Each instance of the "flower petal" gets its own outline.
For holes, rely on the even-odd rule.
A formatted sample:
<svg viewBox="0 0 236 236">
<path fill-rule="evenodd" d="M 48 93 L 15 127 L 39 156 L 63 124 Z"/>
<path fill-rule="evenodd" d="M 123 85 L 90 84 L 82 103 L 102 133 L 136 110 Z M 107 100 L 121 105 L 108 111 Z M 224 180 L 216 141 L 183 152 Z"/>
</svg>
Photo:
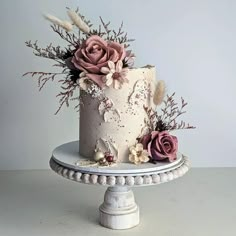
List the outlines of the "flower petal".
<svg viewBox="0 0 236 236">
<path fill-rule="evenodd" d="M 86 72 L 82 71 L 84 72 L 81 72 L 79 76 L 80 78 L 85 77 L 86 77 Z"/>
<path fill-rule="evenodd" d="M 141 156 L 140 159 L 140 161 L 145 163 L 149 161 L 149 160 L 148 156 Z"/>
<path fill-rule="evenodd" d="M 148 149 L 148 145 L 151 141 L 151 134 L 147 134 L 143 136 L 139 141 L 139 142 L 143 144 L 144 149 L 148 150 L 146 149 Z"/>
<path fill-rule="evenodd" d="M 131 162 L 135 162 L 135 156 L 131 154 L 129 156 L 129 161 Z"/>
<path fill-rule="evenodd" d="M 121 87 L 120 81 L 116 79 L 115 81 L 114 79 L 113 85 L 114 89 L 120 89 Z"/>
<path fill-rule="evenodd" d="M 88 88 L 88 84 L 86 83 L 86 79 L 88 79 L 84 77 L 84 78 L 79 79 L 79 85 L 82 90 L 86 91 Z"/>
<path fill-rule="evenodd" d="M 107 78 L 106 85 L 109 87 L 112 85 L 113 81 L 110 77 L 108 80 Z"/>
<path fill-rule="evenodd" d="M 137 143 L 136 146 L 135 150 L 136 148 L 136 151 L 143 151 L 143 144 L 139 143 Z"/>
<path fill-rule="evenodd" d="M 119 72 L 120 74 L 121 70 L 122 72 L 123 64 L 121 60 L 118 60 L 116 64 L 116 72 Z"/>
<path fill-rule="evenodd" d="M 102 67 L 101 70 L 102 73 L 106 74 L 110 73 L 110 69 L 106 67 Z"/>
<path fill-rule="evenodd" d="M 136 159 L 134 163 L 137 165 L 141 164 L 141 162 L 139 158 L 137 161 Z"/>
<path fill-rule="evenodd" d="M 106 84 L 107 86 L 111 86 L 113 82 L 112 74 L 108 74 L 106 77 Z"/>
<path fill-rule="evenodd" d="M 108 61 L 108 65 L 110 69 L 115 69 L 115 65 L 113 61 Z"/>
<path fill-rule="evenodd" d="M 148 158 L 149 154 L 147 150 L 143 150 L 142 152 L 142 156 L 147 156 Z"/>
<path fill-rule="evenodd" d="M 130 150 L 131 154 L 136 156 L 137 154 L 136 150 L 135 149 L 135 148 L 131 149 Z"/>
<path fill-rule="evenodd" d="M 113 49 L 117 52 L 118 52 L 119 56 L 119 60 L 123 60 L 124 59 L 126 55 L 126 50 L 125 52 L 124 47 L 123 45 L 116 42 L 109 42 L 109 47 Z"/>
</svg>

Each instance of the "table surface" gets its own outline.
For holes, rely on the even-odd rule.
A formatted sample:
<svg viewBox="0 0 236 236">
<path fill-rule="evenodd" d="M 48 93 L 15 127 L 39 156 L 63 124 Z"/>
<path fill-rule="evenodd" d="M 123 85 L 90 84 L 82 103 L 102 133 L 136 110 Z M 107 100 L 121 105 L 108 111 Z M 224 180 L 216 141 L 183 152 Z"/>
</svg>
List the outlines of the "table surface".
<svg viewBox="0 0 236 236">
<path fill-rule="evenodd" d="M 91 236 L 122 235 L 136 236 L 140 235 L 181 236 L 209 236 L 236 235 L 236 202 L 235 204 L 236 194 L 235 182 L 236 178 L 236 168 L 193 168 L 183 177 L 167 183 L 159 185 L 146 187 L 133 188 L 136 200 L 140 208 L 141 214 L 141 221 L 140 225 L 132 229 L 126 230 L 111 230 L 101 227 L 98 222 L 98 206 L 102 203 L 104 194 L 106 188 L 101 186 L 93 186 L 81 184 L 65 179 L 57 175 L 52 171 L 48 170 L 26 171 L 0 171 L 0 235 L 9 236 L 43 236 L 61 236 L 82 235 Z"/>
</svg>

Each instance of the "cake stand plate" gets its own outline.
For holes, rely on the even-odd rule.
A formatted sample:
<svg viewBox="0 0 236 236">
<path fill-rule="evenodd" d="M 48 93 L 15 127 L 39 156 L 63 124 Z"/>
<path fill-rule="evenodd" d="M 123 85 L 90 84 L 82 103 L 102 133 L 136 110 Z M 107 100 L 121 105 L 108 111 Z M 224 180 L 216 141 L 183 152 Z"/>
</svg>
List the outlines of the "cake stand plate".
<svg viewBox="0 0 236 236">
<path fill-rule="evenodd" d="M 108 167 L 77 165 L 87 159 L 79 155 L 79 144 L 77 140 L 73 142 L 67 143 L 60 146 L 55 149 L 50 160 L 50 167 L 57 173 L 67 179 L 86 184 L 108 186 L 104 197 L 104 201 L 99 208 L 100 217 L 99 218 L 100 224 L 105 227 L 112 229 L 126 229 L 131 228 L 139 224 L 139 208 L 135 201 L 133 192 L 130 187 L 141 186 L 145 186 L 154 185 L 171 181 L 184 175 L 189 169 L 189 160 L 183 155 L 178 152 L 177 160 L 171 163 L 167 162 L 159 162 L 156 164 L 148 163 L 144 163 L 140 165 L 135 165 L 131 163 L 118 163 L 117 165 Z"/>
</svg>

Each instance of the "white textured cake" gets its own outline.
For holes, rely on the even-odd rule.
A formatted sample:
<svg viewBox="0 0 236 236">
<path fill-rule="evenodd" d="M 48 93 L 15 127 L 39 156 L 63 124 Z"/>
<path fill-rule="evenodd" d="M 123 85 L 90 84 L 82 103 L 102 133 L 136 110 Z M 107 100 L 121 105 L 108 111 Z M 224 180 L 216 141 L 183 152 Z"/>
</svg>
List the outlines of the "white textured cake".
<svg viewBox="0 0 236 236">
<path fill-rule="evenodd" d="M 82 156 L 93 159 L 95 149 L 99 149 L 103 152 L 109 152 L 109 145 L 113 155 L 117 154 L 116 158 L 118 162 L 129 162 L 129 147 L 133 146 L 136 142 L 137 137 L 140 137 L 146 126 L 145 121 L 148 118 L 143 106 L 153 107 L 153 85 L 156 78 L 155 75 L 155 67 L 148 66 L 143 68 L 133 69 L 129 69 L 126 76 L 130 83 L 123 84 L 122 89 L 117 90 L 112 88 L 107 89 L 103 92 L 108 99 L 104 101 L 100 101 L 90 96 L 82 96 L 82 104 L 80 108 L 80 136 L 79 149 Z"/>
</svg>

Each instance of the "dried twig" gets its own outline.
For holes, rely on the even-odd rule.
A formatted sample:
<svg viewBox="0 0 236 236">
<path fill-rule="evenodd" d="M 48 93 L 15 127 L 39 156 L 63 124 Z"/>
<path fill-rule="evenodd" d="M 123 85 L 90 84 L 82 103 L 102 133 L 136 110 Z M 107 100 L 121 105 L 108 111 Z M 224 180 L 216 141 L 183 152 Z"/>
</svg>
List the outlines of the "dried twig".
<svg viewBox="0 0 236 236">
<path fill-rule="evenodd" d="M 58 26 L 56 25 L 51 25 L 51 27 L 53 30 L 55 32 L 64 40 L 70 44 L 70 46 L 73 46 L 75 48 L 79 46 L 81 41 L 81 39 L 77 37 L 76 37 L 74 33 L 70 33 L 66 32 Z"/>
<path fill-rule="evenodd" d="M 187 106 L 187 102 L 181 97 L 181 104 L 182 105 L 178 106 L 178 102 L 177 104 L 174 99 L 175 94 L 174 92 L 171 96 L 167 95 L 167 99 L 163 101 L 165 105 L 165 107 L 161 109 L 162 113 L 162 115 L 160 116 L 158 116 L 158 121 L 162 121 L 168 129 L 168 130 L 185 129 L 196 128 L 192 126 L 191 126 L 183 121 L 182 122 L 182 119 L 180 123 L 177 122 L 177 118 L 187 112 L 183 109 Z"/>
<path fill-rule="evenodd" d="M 59 93 L 56 97 L 59 97 L 59 107 L 55 113 L 55 116 L 59 112 L 64 104 L 68 107 L 69 107 L 69 102 L 73 96 L 74 95 L 74 91 L 78 86 L 77 84 L 70 80 L 65 79 L 65 80 L 58 81 L 63 83 L 62 84 L 61 88 L 63 91 Z"/>
<path fill-rule="evenodd" d="M 167 97 L 163 102 L 165 107 L 161 109 L 161 114 L 157 114 L 159 113 L 150 108 L 144 107 L 148 117 L 148 122 L 146 122 L 148 126 L 149 126 L 151 130 L 159 130 L 157 131 L 170 130 L 187 129 L 191 129 L 195 128 L 195 127 L 185 123 L 184 121 L 177 122 L 177 118 L 187 112 L 184 109 L 187 104 L 184 100 L 185 99 L 181 98 L 181 103 L 180 108 L 176 102 L 175 102 L 174 98 L 175 94 L 174 92 L 171 96 L 167 95 Z"/>
<path fill-rule="evenodd" d="M 66 74 L 64 73 L 56 73 L 40 72 L 28 72 L 24 74 L 23 73 L 23 77 L 29 75 L 32 77 L 33 77 L 37 76 L 38 82 L 39 91 L 41 91 L 44 86 L 47 82 L 51 80 L 52 81 L 54 81 L 55 77 L 59 75 Z"/>
<path fill-rule="evenodd" d="M 109 28 L 110 24 L 110 22 L 106 23 L 105 22 L 102 18 L 103 17 L 100 17 L 101 25 L 99 25 L 99 29 L 98 30 L 96 29 L 91 30 L 90 35 L 97 35 L 104 38 L 108 41 L 119 42 L 117 43 L 124 44 L 124 47 L 127 48 L 130 46 L 128 43 L 134 41 L 134 39 L 129 39 L 127 36 L 127 32 L 126 34 L 123 30 L 123 21 L 118 29 L 119 30 L 112 30 Z"/>
<path fill-rule="evenodd" d="M 38 42 L 36 40 L 33 44 L 31 41 L 26 41 L 25 43 L 27 47 L 29 47 L 33 49 L 34 51 L 34 55 L 45 58 L 50 59 L 56 61 L 58 66 L 65 67 L 65 64 L 63 60 L 63 56 L 65 53 L 66 52 L 59 47 L 61 46 L 57 46 L 55 47 L 51 45 L 53 44 L 49 44 L 46 48 L 40 48 L 42 47 L 38 46 Z"/>
</svg>

